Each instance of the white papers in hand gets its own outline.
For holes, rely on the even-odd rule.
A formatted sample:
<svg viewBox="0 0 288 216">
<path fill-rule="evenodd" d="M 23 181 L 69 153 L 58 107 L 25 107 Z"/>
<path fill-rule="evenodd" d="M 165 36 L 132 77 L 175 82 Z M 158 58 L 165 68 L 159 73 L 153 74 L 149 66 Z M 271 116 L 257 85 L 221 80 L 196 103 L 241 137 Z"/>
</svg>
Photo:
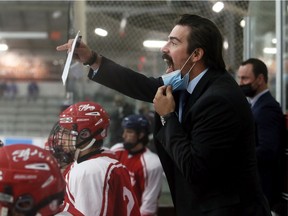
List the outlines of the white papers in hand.
<svg viewBox="0 0 288 216">
<path fill-rule="evenodd" d="M 72 46 L 70 52 L 68 53 L 66 61 L 62 75 L 62 81 L 64 86 L 65 86 L 69 71 L 73 56 L 74 51 L 76 44 L 77 41 L 79 36 L 80 31 L 79 30 L 72 44 Z"/>
</svg>

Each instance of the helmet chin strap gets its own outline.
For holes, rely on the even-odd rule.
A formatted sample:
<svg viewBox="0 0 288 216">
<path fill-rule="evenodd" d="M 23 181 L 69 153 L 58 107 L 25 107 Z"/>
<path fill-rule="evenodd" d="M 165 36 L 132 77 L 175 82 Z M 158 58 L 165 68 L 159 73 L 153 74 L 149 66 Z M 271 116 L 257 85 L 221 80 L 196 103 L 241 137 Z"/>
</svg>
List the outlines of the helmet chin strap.
<svg viewBox="0 0 288 216">
<path fill-rule="evenodd" d="M 93 145 L 96 140 L 94 137 L 87 146 L 82 149 L 80 149 L 81 152 L 89 148 Z"/>
<path fill-rule="evenodd" d="M 90 148 L 95 143 L 96 139 L 94 138 L 93 138 L 88 145 L 83 148 L 84 149 L 76 148 L 76 150 L 74 156 L 74 160 L 77 160 L 79 156 L 80 152 L 82 152 Z"/>
</svg>

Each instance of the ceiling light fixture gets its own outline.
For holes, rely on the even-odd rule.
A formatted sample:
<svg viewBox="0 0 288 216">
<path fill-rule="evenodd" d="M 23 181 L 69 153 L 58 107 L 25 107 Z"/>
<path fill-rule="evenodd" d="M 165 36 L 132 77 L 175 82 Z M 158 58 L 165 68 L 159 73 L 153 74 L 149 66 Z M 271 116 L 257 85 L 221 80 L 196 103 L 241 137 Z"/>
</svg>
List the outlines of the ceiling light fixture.
<svg viewBox="0 0 288 216">
<path fill-rule="evenodd" d="M 217 2 L 213 5 L 212 9 L 214 12 L 219 13 L 221 10 L 222 12 L 222 10 L 224 7 L 224 3 L 222 2 Z"/>
<path fill-rule="evenodd" d="M 244 28 L 246 23 L 244 19 L 243 18 L 240 22 L 240 26 L 243 28 Z"/>
<path fill-rule="evenodd" d="M 223 43 L 223 48 L 226 50 L 228 50 L 229 46 L 229 44 L 227 40 L 226 39 Z"/>
<path fill-rule="evenodd" d="M 7 51 L 9 47 L 8 46 L 8 45 L 4 43 L 0 43 L 0 51 L 2 52 L 3 51 Z"/>
<path fill-rule="evenodd" d="M 121 37 L 122 35 L 122 38 L 125 34 L 125 30 L 127 23 L 127 17 L 123 17 L 120 23 L 119 33 Z"/>
<path fill-rule="evenodd" d="M 47 39 L 48 37 L 48 33 L 46 32 L 0 32 L 0 38 L 5 39 Z"/>
<path fill-rule="evenodd" d="M 60 10 L 56 10 L 58 11 L 54 11 L 52 14 L 52 18 L 54 19 L 57 19 L 61 17 L 62 13 Z"/>
<path fill-rule="evenodd" d="M 94 33 L 100 36 L 105 37 L 109 34 L 108 33 L 105 29 L 100 28 L 96 28 L 94 32 L 96 32 Z"/>
<path fill-rule="evenodd" d="M 276 48 L 272 47 L 265 47 L 263 50 L 264 53 L 267 54 L 276 54 L 277 50 Z"/>
<path fill-rule="evenodd" d="M 146 40 L 143 42 L 143 46 L 149 48 L 162 48 L 167 42 L 168 41 L 154 40 Z"/>
</svg>

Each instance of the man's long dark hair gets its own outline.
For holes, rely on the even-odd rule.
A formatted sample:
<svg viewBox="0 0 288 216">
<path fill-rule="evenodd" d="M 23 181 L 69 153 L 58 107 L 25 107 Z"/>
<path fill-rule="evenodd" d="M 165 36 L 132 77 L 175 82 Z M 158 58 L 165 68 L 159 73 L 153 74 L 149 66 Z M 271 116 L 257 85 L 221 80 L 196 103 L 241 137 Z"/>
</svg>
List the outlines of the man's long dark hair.
<svg viewBox="0 0 288 216">
<path fill-rule="evenodd" d="M 175 21 L 175 25 L 189 26 L 191 30 L 189 35 L 188 42 L 189 46 L 188 49 L 188 53 L 192 53 L 194 49 L 198 48 L 202 48 L 204 50 L 204 54 L 203 59 L 206 66 L 212 69 L 225 69 L 225 63 L 223 59 L 222 53 L 223 49 L 223 39 L 221 34 L 215 23 L 208 19 L 197 15 L 183 14 Z"/>
</svg>

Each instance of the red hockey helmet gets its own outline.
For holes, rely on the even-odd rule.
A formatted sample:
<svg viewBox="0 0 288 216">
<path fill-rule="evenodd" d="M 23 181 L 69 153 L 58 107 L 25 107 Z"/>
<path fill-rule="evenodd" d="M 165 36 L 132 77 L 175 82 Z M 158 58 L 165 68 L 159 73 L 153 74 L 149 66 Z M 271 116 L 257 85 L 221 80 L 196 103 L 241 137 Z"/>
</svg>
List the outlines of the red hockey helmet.
<svg viewBox="0 0 288 216">
<path fill-rule="evenodd" d="M 105 110 L 98 104 L 94 102 L 80 102 L 70 106 L 61 113 L 59 117 L 59 120 L 54 126 L 48 140 L 48 145 L 50 150 L 57 159 L 59 163 L 63 166 L 71 162 L 75 159 L 74 157 L 75 151 L 85 144 L 90 143 L 81 150 L 91 147 L 93 145 L 102 145 L 104 137 L 107 137 L 107 133 L 110 121 L 109 117 Z"/>
<path fill-rule="evenodd" d="M 78 139 L 83 140 L 83 138 L 86 138 L 85 135 L 88 131 L 91 135 L 90 138 L 94 138 L 97 140 L 103 140 L 107 136 L 107 132 L 109 125 L 110 120 L 108 115 L 104 109 L 98 104 L 94 102 L 79 102 L 69 107 L 63 111 L 60 115 L 59 121 L 59 125 L 65 129 L 70 131 L 73 133 L 78 135 Z M 79 143 L 77 141 L 76 148 Z"/>
<path fill-rule="evenodd" d="M 63 200 L 65 189 L 65 182 L 57 162 L 51 154 L 47 150 L 33 145 L 25 144 L 13 144 L 15 145 L 3 146 L 0 150 L 0 208 L 1 216 L 8 215 L 13 215 L 17 214 L 30 216 L 35 215 L 38 213 L 42 215 L 53 215 L 58 212 L 59 206 Z"/>
</svg>

